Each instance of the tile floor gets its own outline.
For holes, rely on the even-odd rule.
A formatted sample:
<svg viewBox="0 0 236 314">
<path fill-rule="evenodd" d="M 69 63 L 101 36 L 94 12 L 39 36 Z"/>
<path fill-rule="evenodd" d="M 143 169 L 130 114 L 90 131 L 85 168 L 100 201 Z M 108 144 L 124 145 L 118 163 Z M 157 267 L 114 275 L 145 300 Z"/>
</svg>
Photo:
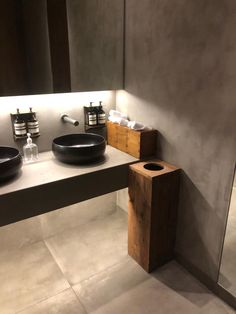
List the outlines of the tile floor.
<svg viewBox="0 0 236 314">
<path fill-rule="evenodd" d="M 44 241 L 40 241 L 22 248 L 9 251 L 1 251 L 0 256 L 0 314 L 18 313 L 25 314 L 84 314 L 88 313 L 111 314 L 193 314 L 231 314 L 236 312 L 229 307 L 210 292 L 177 263 L 173 261 L 151 274 L 146 274 L 132 259 L 127 256 L 127 214 L 118 208 L 114 213 L 102 219 L 97 219 L 85 225 L 72 228 L 50 237 Z"/>
</svg>

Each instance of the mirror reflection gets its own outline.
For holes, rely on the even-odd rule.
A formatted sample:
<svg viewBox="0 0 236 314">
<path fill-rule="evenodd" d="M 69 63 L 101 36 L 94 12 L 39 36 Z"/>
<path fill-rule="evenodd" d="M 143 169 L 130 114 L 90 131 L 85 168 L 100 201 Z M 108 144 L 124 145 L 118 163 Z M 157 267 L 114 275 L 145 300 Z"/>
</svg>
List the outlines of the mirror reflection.
<svg viewBox="0 0 236 314">
<path fill-rule="evenodd" d="M 84 91 L 97 91 L 123 89 L 123 45 L 124 23 L 124 0 L 22 0 L 2 0 L 0 14 L 1 25 L 0 32 L 0 57 L 1 61 L 0 82 L 0 96 L 7 96 L 49 93 L 60 93 Z"/>
<path fill-rule="evenodd" d="M 220 270 L 219 279 L 219 284 L 222 286 L 232 294 L 236 296 L 236 268 L 235 270 L 236 262 L 236 177 L 234 173 L 234 179 L 232 189 L 228 218 L 226 230 L 223 250 Z"/>
</svg>

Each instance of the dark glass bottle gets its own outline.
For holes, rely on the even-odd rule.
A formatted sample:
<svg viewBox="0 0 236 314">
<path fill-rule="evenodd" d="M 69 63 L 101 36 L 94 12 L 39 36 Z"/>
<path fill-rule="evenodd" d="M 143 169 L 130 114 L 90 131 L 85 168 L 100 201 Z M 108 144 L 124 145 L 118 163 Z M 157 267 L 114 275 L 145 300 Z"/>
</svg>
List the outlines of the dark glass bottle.
<svg viewBox="0 0 236 314">
<path fill-rule="evenodd" d="M 99 107 L 97 113 L 97 120 L 99 125 L 105 125 L 106 121 L 106 115 L 102 107 L 102 101 L 99 102 Z"/>
<path fill-rule="evenodd" d="M 26 124 L 24 120 L 20 117 L 20 112 L 18 108 L 17 107 L 17 112 L 15 120 L 13 124 L 14 128 L 14 132 L 15 136 L 19 138 L 21 137 L 25 137 L 27 133 Z"/>
<path fill-rule="evenodd" d="M 32 136 L 36 136 L 39 135 L 39 124 L 37 119 L 36 118 L 34 113 L 33 112 L 31 107 L 29 108 L 30 110 L 30 117 L 27 123 L 28 131 Z"/>
<path fill-rule="evenodd" d="M 94 108 L 93 107 L 93 102 L 90 102 L 90 106 L 88 111 L 87 113 L 87 117 L 88 125 L 91 126 L 96 126 L 97 124 L 97 114 Z"/>
</svg>

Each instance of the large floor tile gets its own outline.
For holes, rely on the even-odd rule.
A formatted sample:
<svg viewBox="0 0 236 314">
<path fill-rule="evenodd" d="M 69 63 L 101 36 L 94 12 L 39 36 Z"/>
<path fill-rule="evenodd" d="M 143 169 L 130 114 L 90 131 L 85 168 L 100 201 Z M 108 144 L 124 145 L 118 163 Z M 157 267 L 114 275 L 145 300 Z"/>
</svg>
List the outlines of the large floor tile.
<svg viewBox="0 0 236 314">
<path fill-rule="evenodd" d="M 194 309 L 199 313 L 203 314 L 231 314 L 235 313 L 235 311 L 210 291 L 206 287 L 175 261 L 172 261 L 159 269 L 151 275 L 157 280 L 163 283 L 173 291 L 183 298 L 188 302 L 190 302 L 194 305 Z"/>
<path fill-rule="evenodd" d="M 104 305 L 107 304 L 113 300 L 126 292 L 131 290 L 136 287 L 150 278 L 150 276 L 136 263 L 128 256 L 123 261 L 111 267 L 100 273 L 89 278 L 72 287 L 83 304 L 85 305 L 86 309 L 89 313 L 95 311 Z"/>
<path fill-rule="evenodd" d="M 23 220 L 16 223 L 7 225 L 0 228 L 0 252 L 18 249 L 34 243 L 38 242 L 42 240 L 42 236 L 40 223 L 37 217 L 27 219 Z"/>
<path fill-rule="evenodd" d="M 73 285 L 94 275 L 119 262 L 127 256 L 127 215 L 123 210 L 118 210 L 113 214 L 109 215 L 103 219 L 97 220 L 85 225 L 67 231 L 50 238 L 46 242 L 47 245 L 52 254 L 68 281 Z"/>
<path fill-rule="evenodd" d="M 69 229 L 86 224 L 96 219 L 102 218 L 110 214 L 115 211 L 116 207 L 116 192 L 104 195 L 82 202 L 69 206 L 38 216 L 40 223 L 42 235 L 44 239 L 55 235 Z"/>
<path fill-rule="evenodd" d="M 201 314 L 213 313 L 218 314 L 230 314 L 234 312 L 211 293 L 194 278 L 175 262 L 172 262 L 161 268 L 152 274 L 147 274 L 132 260 L 127 257 L 127 260 L 97 275 L 74 286 L 74 290 L 84 305 L 88 313 L 105 314 L 155 314 Z"/>
<path fill-rule="evenodd" d="M 28 308 L 25 310 L 18 312 L 21 314 L 86 314 L 86 311 L 76 297 L 72 289 L 68 289 L 63 292 L 41 302 Z"/>
<path fill-rule="evenodd" d="M 22 249 L 0 254 L 0 280 L 1 284 L 0 295 L 0 312 L 5 314 L 17 312 L 41 300 L 54 295 L 64 290 L 70 286 L 63 276 L 61 272 L 44 243 L 42 242 L 38 242 Z"/>
<path fill-rule="evenodd" d="M 228 305 L 224 303 L 219 299 L 217 299 L 216 297 L 211 301 L 204 307 L 200 313 L 201 314 L 235 314 L 236 312 L 233 308 L 229 307 Z"/>
</svg>

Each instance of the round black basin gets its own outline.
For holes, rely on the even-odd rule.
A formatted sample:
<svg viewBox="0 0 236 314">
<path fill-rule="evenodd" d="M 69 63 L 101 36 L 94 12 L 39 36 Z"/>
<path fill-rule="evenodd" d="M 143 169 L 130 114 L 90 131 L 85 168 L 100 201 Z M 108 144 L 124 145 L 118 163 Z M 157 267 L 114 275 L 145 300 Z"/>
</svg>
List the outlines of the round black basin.
<svg viewBox="0 0 236 314">
<path fill-rule="evenodd" d="M 15 175 L 16 175 L 22 166 L 22 158 L 18 150 L 18 149 L 10 147 L 4 146 L 0 146 L 0 180 L 1 182 L 9 179 Z"/>
<path fill-rule="evenodd" d="M 52 146 L 52 150 L 56 158 L 62 162 L 74 164 L 82 164 L 87 163 L 94 162 L 101 159 L 104 154 L 106 146 L 105 139 L 101 136 L 96 134 L 88 133 L 79 133 L 77 134 L 70 134 L 58 137 L 53 140 Z"/>
</svg>

